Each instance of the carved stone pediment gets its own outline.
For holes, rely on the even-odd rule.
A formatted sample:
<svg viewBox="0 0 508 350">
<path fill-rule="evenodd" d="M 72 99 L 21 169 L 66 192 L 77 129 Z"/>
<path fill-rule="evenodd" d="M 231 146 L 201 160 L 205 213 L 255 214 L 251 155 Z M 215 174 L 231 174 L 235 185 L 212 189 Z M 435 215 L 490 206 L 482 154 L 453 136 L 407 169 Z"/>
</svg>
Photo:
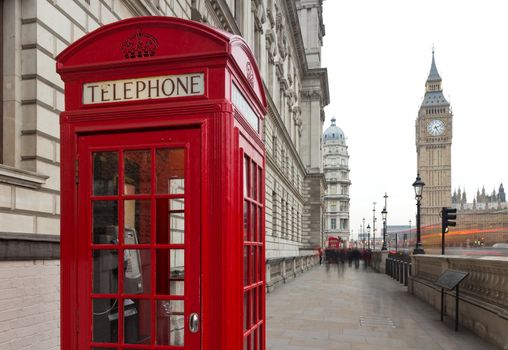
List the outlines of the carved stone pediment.
<svg viewBox="0 0 508 350">
<path fill-rule="evenodd" d="M 274 32 L 272 29 L 268 29 L 265 31 L 266 49 L 268 53 L 269 62 L 274 63 L 275 58 L 276 54 L 276 37 Z"/>
<path fill-rule="evenodd" d="M 276 70 L 276 74 L 279 79 L 283 78 L 284 74 L 284 66 L 283 61 L 280 60 L 280 59 L 275 62 Z"/>
<path fill-rule="evenodd" d="M 263 33 L 263 25 L 266 21 L 266 15 L 264 5 L 262 0 L 251 0 L 251 10 L 254 14 L 254 18 L 255 30 L 260 32 Z"/>
</svg>

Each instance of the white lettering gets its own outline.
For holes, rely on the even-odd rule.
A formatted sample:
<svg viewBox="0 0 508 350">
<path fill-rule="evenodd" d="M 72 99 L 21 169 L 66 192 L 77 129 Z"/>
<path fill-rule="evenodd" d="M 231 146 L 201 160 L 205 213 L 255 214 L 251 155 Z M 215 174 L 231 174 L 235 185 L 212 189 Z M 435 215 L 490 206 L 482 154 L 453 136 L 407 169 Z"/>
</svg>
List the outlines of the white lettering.
<svg viewBox="0 0 508 350">
<path fill-rule="evenodd" d="M 128 100 L 140 100 L 164 98 L 184 97 L 189 96 L 198 96 L 204 94 L 204 73 L 189 74 L 162 76 L 120 80 L 87 83 L 83 85 L 83 104 L 90 104 L 120 102 Z"/>
</svg>

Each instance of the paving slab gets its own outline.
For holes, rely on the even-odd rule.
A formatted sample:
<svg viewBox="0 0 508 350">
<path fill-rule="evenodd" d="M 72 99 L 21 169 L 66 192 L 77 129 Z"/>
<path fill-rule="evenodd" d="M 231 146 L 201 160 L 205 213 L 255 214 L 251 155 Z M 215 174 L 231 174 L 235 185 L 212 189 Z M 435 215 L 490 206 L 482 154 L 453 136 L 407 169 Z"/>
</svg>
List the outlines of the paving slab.
<svg viewBox="0 0 508 350">
<path fill-rule="evenodd" d="M 495 348 L 464 328 L 454 331 L 454 323 L 451 315 L 446 323 L 441 322 L 439 311 L 408 293 L 407 288 L 386 275 L 377 273 L 368 268 L 332 264 L 316 267 L 272 292 L 267 295 L 267 349 L 272 350 L 284 350 L 288 349 L 303 350 L 476 350 L 495 350 Z"/>
</svg>

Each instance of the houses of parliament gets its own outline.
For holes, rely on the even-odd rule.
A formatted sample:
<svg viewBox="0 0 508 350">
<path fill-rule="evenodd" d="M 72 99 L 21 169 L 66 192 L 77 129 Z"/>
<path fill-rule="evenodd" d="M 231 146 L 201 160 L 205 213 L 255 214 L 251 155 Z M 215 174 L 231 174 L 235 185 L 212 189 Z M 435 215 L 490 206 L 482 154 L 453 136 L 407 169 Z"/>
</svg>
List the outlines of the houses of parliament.
<svg viewBox="0 0 508 350">
<path fill-rule="evenodd" d="M 438 72 L 433 50 L 430 70 L 425 87 L 425 94 L 415 123 L 417 160 L 417 171 L 425 185 L 421 205 L 421 214 L 422 236 L 424 247 L 429 248 L 440 245 L 441 219 L 440 212 L 442 207 L 452 207 L 457 208 L 457 226 L 453 228 L 447 233 L 447 245 L 459 247 L 486 246 L 501 242 L 508 242 L 508 205 L 504 188 L 502 184 L 490 193 L 486 193 L 485 188 L 478 190 L 472 201 L 468 202 L 465 189 L 455 190 L 452 196 L 451 173 L 453 122 L 454 118 L 450 104 L 443 95 L 442 80 Z"/>
</svg>

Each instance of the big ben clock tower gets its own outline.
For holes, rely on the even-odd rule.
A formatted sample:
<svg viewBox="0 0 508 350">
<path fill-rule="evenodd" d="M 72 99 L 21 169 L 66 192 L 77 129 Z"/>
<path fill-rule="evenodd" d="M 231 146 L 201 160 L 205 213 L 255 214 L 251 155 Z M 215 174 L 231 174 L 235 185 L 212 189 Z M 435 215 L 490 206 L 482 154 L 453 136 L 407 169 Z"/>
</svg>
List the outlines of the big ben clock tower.
<svg viewBox="0 0 508 350">
<path fill-rule="evenodd" d="M 430 73 L 426 82 L 426 92 L 416 120 L 416 136 L 417 170 L 425 184 L 421 205 L 421 225 L 426 226 L 440 223 L 440 213 L 441 207 L 451 207 L 451 154 L 452 132 L 452 114 L 449 102 L 445 99 L 442 89 L 442 81 L 436 67 L 433 50 Z"/>
</svg>

